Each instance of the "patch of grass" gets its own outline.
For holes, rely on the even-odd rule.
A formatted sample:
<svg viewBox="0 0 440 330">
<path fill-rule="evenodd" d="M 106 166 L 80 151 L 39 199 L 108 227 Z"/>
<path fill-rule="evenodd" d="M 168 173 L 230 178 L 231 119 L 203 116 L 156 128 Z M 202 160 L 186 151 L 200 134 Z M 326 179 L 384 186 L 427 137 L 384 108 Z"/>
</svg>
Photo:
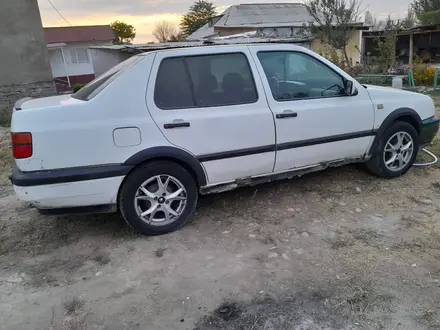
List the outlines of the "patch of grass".
<svg viewBox="0 0 440 330">
<path fill-rule="evenodd" d="M 10 141 L 9 130 L 0 127 L 0 186 L 11 185 L 7 176 L 11 173 L 11 169 L 13 165 L 13 159 L 10 147 Z"/>
<path fill-rule="evenodd" d="M 420 227 L 428 228 L 428 226 L 421 221 L 415 218 L 414 216 L 410 215 L 402 215 L 400 219 L 400 221 L 403 225 L 405 228 Z"/>
<path fill-rule="evenodd" d="M 440 235 L 435 232 L 431 232 L 423 236 L 419 236 L 411 240 L 403 240 L 403 239 L 398 242 L 393 244 L 391 247 L 397 250 L 408 250 L 412 252 L 415 251 L 424 251 L 431 250 L 437 253 L 440 249 Z"/>
<path fill-rule="evenodd" d="M 10 211 L 9 215 L 4 217 L 0 218 L 0 256 L 17 251 L 34 255 L 49 252 L 60 247 L 76 242 L 83 237 L 93 237 L 94 240 L 98 239 L 102 242 L 117 242 L 121 240 L 128 241 L 141 236 L 130 228 L 125 223 L 117 214 L 87 215 L 76 215 L 59 217 L 43 216 L 38 214 L 35 210 L 28 208 L 28 204 L 21 207 Z M 102 258 L 101 262 L 106 260 Z"/>
<path fill-rule="evenodd" d="M 329 240 L 330 246 L 333 249 L 337 250 L 342 248 L 349 247 L 353 246 L 355 243 L 354 239 L 351 236 L 347 235 L 340 235 Z"/>
<path fill-rule="evenodd" d="M 356 280 L 339 283 L 327 283 L 324 289 L 307 290 L 303 292 L 290 292 L 280 298 L 273 297 L 268 295 L 245 302 L 236 302 L 228 301 L 223 303 L 208 315 L 197 322 L 195 330 L 229 330 L 246 329 L 257 330 L 272 329 L 276 330 L 289 329 L 325 329 L 346 328 L 347 323 L 357 322 L 361 319 L 367 322 L 373 322 L 377 325 L 384 323 L 393 307 L 394 297 L 382 291 L 378 292 L 366 282 Z M 374 329 L 382 329 L 380 326 Z"/>
<path fill-rule="evenodd" d="M 24 267 L 23 271 L 31 276 L 32 280 L 28 283 L 35 287 L 39 287 L 47 285 L 56 286 L 58 282 L 57 278 L 55 273 L 61 273 L 65 275 L 72 274 L 77 270 L 84 265 L 84 262 L 88 259 L 88 255 L 77 255 L 64 259 L 52 258 L 42 261 L 41 261 L 34 265 Z"/>
<path fill-rule="evenodd" d="M 106 252 L 101 251 L 98 249 L 96 249 L 93 253 L 91 257 L 92 261 L 93 260 L 102 266 L 108 264 L 111 260 L 108 253 Z"/>
<path fill-rule="evenodd" d="M 158 249 L 157 249 L 154 253 L 157 258 L 159 258 L 163 257 L 164 253 L 166 250 L 166 248 L 160 248 Z"/>
<path fill-rule="evenodd" d="M 11 119 L 11 114 L 8 112 L 4 111 L 0 111 L 0 126 L 3 127 L 10 127 Z"/>
<path fill-rule="evenodd" d="M 365 244 L 370 245 L 381 236 L 374 230 L 369 228 L 370 229 L 358 229 L 351 231 L 351 235 L 352 234 L 354 239 L 360 241 L 361 241 Z"/>
<path fill-rule="evenodd" d="M 345 228 L 344 231 L 338 231 L 338 235 L 330 239 L 329 242 L 331 248 L 336 250 L 339 249 L 353 246 L 357 240 L 367 245 L 374 246 L 376 245 L 376 241 L 380 238 L 380 235 L 375 231 L 371 229 L 358 229 L 354 230 Z"/>
<path fill-rule="evenodd" d="M 413 216 L 407 215 L 402 215 L 400 219 L 403 224 L 404 227 L 407 228 L 411 228 L 415 223 L 415 219 L 411 217 Z"/>
<path fill-rule="evenodd" d="M 440 156 L 440 134 L 437 134 L 430 145 L 426 146 L 426 149 L 438 157 Z M 417 156 L 415 163 L 425 163 L 433 161 L 432 157 L 425 153 L 421 151 L 420 151 Z M 440 163 L 438 161 L 437 163 L 432 166 L 440 167 Z"/>
<path fill-rule="evenodd" d="M 440 183 L 438 180 L 437 182 L 433 182 L 432 185 L 433 188 L 439 192 L 440 192 Z"/>
<path fill-rule="evenodd" d="M 126 296 L 134 292 L 134 288 L 133 287 L 129 287 L 121 291 L 115 292 L 110 296 L 113 298 L 118 299 L 122 297 Z"/>
<path fill-rule="evenodd" d="M 63 303 L 63 307 L 67 315 L 71 315 L 84 306 L 84 302 L 80 299 L 77 297 L 70 297 Z"/>
<path fill-rule="evenodd" d="M 264 244 L 270 245 L 272 246 L 276 245 L 276 241 L 275 240 L 272 236 L 268 235 L 265 236 L 261 239 L 259 240 Z"/>
</svg>

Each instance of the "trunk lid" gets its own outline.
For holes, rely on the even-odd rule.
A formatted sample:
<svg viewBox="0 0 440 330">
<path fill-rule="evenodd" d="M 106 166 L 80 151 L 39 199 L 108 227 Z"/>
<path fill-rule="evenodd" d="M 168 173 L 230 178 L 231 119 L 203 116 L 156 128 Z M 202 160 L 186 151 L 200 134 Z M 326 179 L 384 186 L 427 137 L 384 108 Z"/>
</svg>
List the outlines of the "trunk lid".
<svg viewBox="0 0 440 330">
<path fill-rule="evenodd" d="M 64 94 L 66 95 L 61 95 L 49 97 L 41 98 L 34 99 L 29 97 L 21 99 L 17 101 L 14 107 L 14 111 L 23 111 L 40 108 L 45 108 L 55 106 L 74 104 L 82 103 L 85 102 L 71 97 L 71 94 Z"/>
</svg>

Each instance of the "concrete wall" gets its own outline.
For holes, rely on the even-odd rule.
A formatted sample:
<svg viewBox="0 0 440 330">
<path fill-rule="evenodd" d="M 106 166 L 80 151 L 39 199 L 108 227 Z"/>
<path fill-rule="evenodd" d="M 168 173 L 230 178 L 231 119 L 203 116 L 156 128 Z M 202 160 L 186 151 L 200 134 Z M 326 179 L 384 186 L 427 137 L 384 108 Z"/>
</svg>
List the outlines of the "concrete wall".
<svg viewBox="0 0 440 330">
<path fill-rule="evenodd" d="M 131 57 L 132 55 L 121 52 L 117 50 L 99 49 L 95 49 L 91 48 L 90 51 L 93 66 L 95 75 L 97 77 L 104 73 L 113 67 Z"/>
<path fill-rule="evenodd" d="M 0 0 L 0 111 L 6 109 L 11 108 L 11 104 L 22 97 L 29 96 L 45 96 L 55 93 L 55 91 L 48 59 L 47 52 L 37 0 Z"/>
<path fill-rule="evenodd" d="M 348 56 L 351 60 L 353 64 L 360 62 L 361 58 L 360 50 L 361 48 L 361 42 L 362 31 L 358 30 L 354 30 L 349 33 L 350 38 L 346 48 L 347 50 Z M 312 45 L 311 49 L 317 53 L 329 59 L 330 55 L 331 49 L 329 45 L 324 45 L 319 39 L 315 39 L 312 41 Z M 342 58 L 342 53 L 338 51 L 338 56 Z"/>
</svg>

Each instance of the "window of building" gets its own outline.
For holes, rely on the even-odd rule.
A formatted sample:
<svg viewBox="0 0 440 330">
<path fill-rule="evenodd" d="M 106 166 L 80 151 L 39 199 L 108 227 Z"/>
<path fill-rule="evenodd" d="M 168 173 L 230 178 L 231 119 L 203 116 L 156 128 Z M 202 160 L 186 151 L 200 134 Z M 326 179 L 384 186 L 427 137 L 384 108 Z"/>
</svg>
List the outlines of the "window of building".
<svg viewBox="0 0 440 330">
<path fill-rule="evenodd" d="M 70 63 L 73 64 L 86 64 L 90 63 L 90 61 L 87 48 L 72 48 L 74 49 L 70 49 L 69 54 L 70 52 Z"/>
<path fill-rule="evenodd" d="M 61 49 L 50 49 L 48 50 L 50 63 L 53 65 L 59 65 L 63 64 L 63 60 L 62 53 Z"/>
<path fill-rule="evenodd" d="M 257 93 L 252 73 L 249 64 L 245 55 L 241 53 L 232 53 L 230 54 L 221 54 L 197 56 L 192 56 L 177 58 L 171 58 L 163 60 L 160 66 L 156 83 L 155 92 L 155 101 L 157 106 L 162 109 L 172 109 L 198 107 L 211 107 L 255 103 L 258 99 Z"/>
</svg>

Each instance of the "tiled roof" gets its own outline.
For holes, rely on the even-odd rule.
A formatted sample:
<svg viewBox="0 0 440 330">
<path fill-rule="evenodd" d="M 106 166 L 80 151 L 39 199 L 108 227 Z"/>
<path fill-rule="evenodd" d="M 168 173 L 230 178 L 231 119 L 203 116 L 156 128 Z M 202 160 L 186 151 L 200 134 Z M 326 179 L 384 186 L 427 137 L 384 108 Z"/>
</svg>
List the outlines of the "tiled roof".
<svg viewBox="0 0 440 330">
<path fill-rule="evenodd" d="M 46 43 L 65 43 L 74 42 L 97 41 L 112 41 L 115 37 L 110 25 L 101 25 L 97 26 L 85 26 L 63 27 L 52 27 L 44 28 Z"/>
</svg>

